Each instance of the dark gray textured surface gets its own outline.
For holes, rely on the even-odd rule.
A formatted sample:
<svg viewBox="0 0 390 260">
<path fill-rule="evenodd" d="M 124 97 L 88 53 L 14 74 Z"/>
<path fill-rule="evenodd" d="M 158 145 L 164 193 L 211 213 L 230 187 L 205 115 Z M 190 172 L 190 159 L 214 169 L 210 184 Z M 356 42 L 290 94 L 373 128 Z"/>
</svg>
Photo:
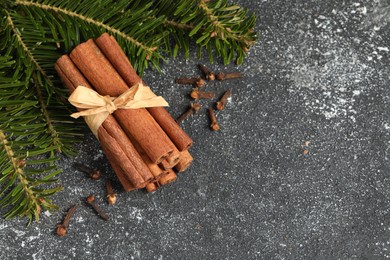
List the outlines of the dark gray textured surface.
<svg viewBox="0 0 390 260">
<path fill-rule="evenodd" d="M 239 259 L 390 259 L 389 155 L 390 151 L 390 90 L 389 86 L 390 4 L 387 0 L 361 1 L 303 1 L 235 1 L 253 10 L 258 17 L 257 28 L 261 36 L 258 42 L 249 52 L 249 57 L 241 67 L 223 66 L 219 63 L 210 66 L 216 70 L 241 71 L 247 76 L 241 81 L 218 82 L 208 83 L 207 89 L 222 94 L 227 88 L 233 88 L 233 98 L 226 110 L 217 114 L 222 130 L 215 133 L 208 130 L 208 120 L 205 110 L 184 123 L 183 128 L 194 138 L 193 154 L 195 161 L 188 171 L 180 175 L 176 183 L 162 188 L 152 195 L 142 192 L 120 193 L 117 205 L 113 207 L 103 206 L 110 213 L 111 221 L 101 221 L 81 200 L 93 192 L 102 203 L 104 196 L 103 181 L 91 182 L 71 167 L 72 162 L 85 162 L 94 166 L 100 165 L 106 175 L 113 177 L 96 140 L 90 135 L 78 146 L 80 154 L 77 158 L 61 160 L 64 171 L 60 178 L 66 189 L 54 197 L 61 210 L 52 214 L 44 213 L 41 221 L 25 229 L 23 221 L 0 221 L 0 259 Z M 197 75 L 196 63 L 202 62 L 193 57 L 189 62 L 182 59 L 169 60 L 164 66 L 162 75 L 149 70 L 143 79 L 159 93 L 171 104 L 170 111 L 175 118 L 183 112 L 190 101 L 187 96 L 189 88 L 173 84 L 174 77 Z M 68 207 L 77 202 L 82 204 L 75 217 L 67 237 L 59 238 L 54 235 L 54 227 Z M 310 152 L 306 155 L 302 154 L 305 148 Z"/>
</svg>

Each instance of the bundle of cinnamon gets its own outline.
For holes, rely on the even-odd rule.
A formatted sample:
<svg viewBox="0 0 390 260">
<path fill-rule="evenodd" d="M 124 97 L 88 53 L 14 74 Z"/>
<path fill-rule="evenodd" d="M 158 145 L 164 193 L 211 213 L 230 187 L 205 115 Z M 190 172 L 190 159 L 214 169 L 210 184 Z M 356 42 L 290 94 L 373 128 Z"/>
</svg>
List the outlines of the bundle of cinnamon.
<svg viewBox="0 0 390 260">
<path fill-rule="evenodd" d="M 123 187 L 127 191 L 146 187 L 148 191 L 154 191 L 160 186 L 176 180 L 176 173 L 171 169 L 176 168 L 177 172 L 182 172 L 190 165 L 193 159 L 187 149 L 192 145 L 192 140 L 180 127 L 163 107 L 153 107 L 124 109 L 120 108 L 112 111 L 108 108 L 109 114 L 99 126 L 90 127 L 91 121 L 97 121 L 84 116 L 91 129 L 96 128 L 94 133 L 99 140 L 105 154 Z M 55 67 L 65 86 L 69 89 L 70 93 L 78 92 L 79 85 L 94 90 L 105 99 L 109 98 L 108 104 L 116 98 L 120 99 L 124 95 L 136 97 L 138 92 L 133 91 L 137 85 L 146 85 L 136 73 L 123 51 L 113 37 L 106 33 L 95 40 L 91 39 L 79 45 L 69 55 L 64 55 L 56 62 Z M 78 106 L 82 114 L 87 106 Z"/>
</svg>

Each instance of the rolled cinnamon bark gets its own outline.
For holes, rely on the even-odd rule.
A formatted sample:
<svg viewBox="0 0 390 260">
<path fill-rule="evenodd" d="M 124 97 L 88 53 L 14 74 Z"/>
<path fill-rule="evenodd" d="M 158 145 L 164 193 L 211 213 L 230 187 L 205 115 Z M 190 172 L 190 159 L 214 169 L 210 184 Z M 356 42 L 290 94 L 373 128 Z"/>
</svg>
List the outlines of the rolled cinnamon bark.
<svg viewBox="0 0 390 260">
<path fill-rule="evenodd" d="M 113 116 L 109 115 L 98 130 L 98 137 L 104 151 L 120 181 L 125 190 L 130 190 L 136 188 L 143 188 L 146 182 L 149 182 L 153 177 L 149 170 L 136 150 Z M 88 82 L 66 54 L 57 60 L 55 67 L 64 84 L 69 90 L 72 93 L 79 84 L 89 88 L 92 88 Z"/>
<path fill-rule="evenodd" d="M 186 150 L 185 150 L 181 152 L 181 159 L 175 167 L 178 172 L 184 172 L 191 164 L 193 160 L 193 158 L 190 153 Z"/>
<path fill-rule="evenodd" d="M 118 162 L 118 158 L 115 157 L 108 148 L 107 149 L 103 143 L 102 148 L 102 149 L 111 165 L 123 188 L 126 192 L 128 192 L 137 189 L 129 180 L 126 173 L 119 165 L 120 165 Z"/>
<path fill-rule="evenodd" d="M 177 176 L 173 170 L 171 169 L 169 169 L 166 174 L 163 175 L 158 182 L 159 182 L 160 185 L 165 185 L 173 182 L 176 181 L 177 177 Z"/>
<path fill-rule="evenodd" d="M 98 46 L 103 53 L 126 83 L 130 87 L 142 81 L 132 66 L 126 55 L 115 39 L 107 33 L 105 33 L 95 40 L 95 41 Z M 187 149 L 192 145 L 192 140 L 176 122 L 171 116 L 165 108 L 161 107 L 157 107 L 153 108 L 149 108 L 147 109 L 169 137 L 180 152 Z"/>
<path fill-rule="evenodd" d="M 164 171 L 160 168 L 158 164 L 152 162 L 140 145 L 133 139 L 130 136 L 130 139 L 135 148 L 138 152 L 147 166 L 154 177 L 153 181 L 158 181 L 162 175 Z M 163 161 L 165 161 L 164 159 Z"/>
<path fill-rule="evenodd" d="M 157 188 L 156 184 L 151 182 L 152 183 L 148 183 L 146 186 L 146 188 L 147 192 L 151 193 L 157 190 L 158 186 Z"/>
<path fill-rule="evenodd" d="M 173 146 L 173 151 L 171 155 L 166 159 L 162 161 L 159 165 L 162 169 L 166 170 L 174 168 L 179 162 L 181 159 L 181 154 L 175 146 Z"/>
<path fill-rule="evenodd" d="M 133 137 L 140 145 L 153 162 L 158 163 L 169 156 L 173 151 L 171 143 L 172 143 L 160 126 L 150 114 L 147 110 L 143 109 L 119 109 L 114 112 L 114 116 L 122 127 L 126 134 Z M 115 97 L 120 95 L 128 89 L 127 85 L 101 52 L 92 39 L 80 44 L 71 52 L 70 57 L 75 64 L 97 91 L 102 95 L 108 95 Z"/>
</svg>

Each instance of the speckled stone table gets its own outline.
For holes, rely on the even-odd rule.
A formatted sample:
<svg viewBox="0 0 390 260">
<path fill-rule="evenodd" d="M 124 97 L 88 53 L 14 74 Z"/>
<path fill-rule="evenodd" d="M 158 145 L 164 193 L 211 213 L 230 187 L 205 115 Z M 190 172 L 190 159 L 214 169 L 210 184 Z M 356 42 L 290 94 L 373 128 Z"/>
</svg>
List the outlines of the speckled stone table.
<svg viewBox="0 0 390 260">
<path fill-rule="evenodd" d="M 217 114 L 221 127 L 221 132 L 210 132 L 205 108 L 182 124 L 195 142 L 191 152 L 196 159 L 190 169 L 179 176 L 177 182 L 162 188 L 152 195 L 142 191 L 123 193 L 117 180 L 113 184 L 119 191 L 118 203 L 112 207 L 102 204 L 111 217 L 108 222 L 101 220 L 84 204 L 83 199 L 93 192 L 101 203 L 105 195 L 103 181 L 90 181 L 72 167 L 73 163 L 80 162 L 101 168 L 105 176 L 115 178 L 97 142 L 89 133 L 76 148 L 81 152 L 76 158 L 64 158 L 60 161 L 64 171 L 60 178 L 65 190 L 52 197 L 62 209 L 51 214 L 44 212 L 41 221 L 26 228 L 24 220 L 0 221 L 0 259 L 385 259 L 390 257 L 390 187 L 389 183 L 390 133 L 390 64 L 389 60 L 390 38 L 390 2 L 386 0 L 361 1 L 315 0 L 270 0 L 246 1 L 235 2 L 252 10 L 258 17 L 256 29 L 260 35 L 258 43 L 250 50 L 248 59 L 239 67 L 232 65 L 225 67 L 220 62 L 210 65 L 206 59 L 200 61 L 193 55 L 190 60 L 170 59 L 162 67 L 162 74 L 149 70 L 144 77 L 145 81 L 170 102 L 169 112 L 177 118 L 189 105 L 188 88 L 173 83 L 176 76 L 197 76 L 197 63 L 204 63 L 216 70 L 245 72 L 243 80 L 207 83 L 206 89 L 221 94 L 229 88 L 233 88 L 233 97 L 226 110 Z M 81 203 L 67 236 L 59 239 L 53 229 L 66 210 L 74 203 Z M 211 104 L 203 101 L 204 108 Z"/>
</svg>

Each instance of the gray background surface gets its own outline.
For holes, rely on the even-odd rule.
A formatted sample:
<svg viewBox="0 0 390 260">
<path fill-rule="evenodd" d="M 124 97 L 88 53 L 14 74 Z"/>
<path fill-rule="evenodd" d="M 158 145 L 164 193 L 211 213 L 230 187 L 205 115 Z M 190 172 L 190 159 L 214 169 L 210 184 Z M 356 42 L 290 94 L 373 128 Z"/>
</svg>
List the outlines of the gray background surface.
<svg viewBox="0 0 390 260">
<path fill-rule="evenodd" d="M 0 221 L 0 259 L 257 259 L 390 259 L 390 208 L 389 197 L 390 117 L 389 59 L 390 39 L 390 2 L 386 0 L 360 1 L 319 0 L 305 1 L 270 0 L 246 1 L 234 1 L 252 10 L 258 17 L 256 29 L 261 36 L 242 66 L 223 66 L 220 62 L 210 65 L 206 59 L 200 61 L 193 55 L 190 60 L 170 59 L 162 67 L 162 74 L 148 70 L 143 79 L 159 94 L 163 95 L 172 106 L 168 109 L 175 118 L 184 112 L 190 101 L 188 94 L 190 87 L 173 84 L 175 77 L 198 75 L 197 64 L 201 62 L 218 71 L 240 71 L 246 73 L 243 80 L 208 83 L 206 89 L 221 94 L 229 88 L 233 88 L 233 97 L 226 110 L 217 114 L 221 127 L 221 132 L 211 132 L 208 128 L 209 121 L 205 109 L 212 102 L 203 102 L 204 107 L 201 112 L 183 123 L 184 130 L 195 140 L 191 152 L 196 159 L 190 169 L 179 176 L 178 181 L 151 194 L 141 191 L 126 193 L 119 190 L 119 201 L 113 208 L 104 204 L 104 181 L 91 181 L 72 167 L 74 161 L 100 167 L 106 176 L 114 177 L 95 139 L 89 134 L 77 147 L 81 152 L 75 159 L 63 158 L 61 162 L 64 172 L 60 177 L 65 189 L 53 198 L 62 210 L 51 214 L 44 212 L 41 221 L 25 228 L 25 220 Z M 71 224 L 68 237 L 60 238 L 54 234 L 55 227 L 69 206 L 75 203 L 82 204 Z M 101 221 L 82 200 L 93 192 L 111 217 L 110 222 Z M 306 149 L 310 152 L 306 155 L 302 152 Z M 113 184 L 120 189 L 118 181 Z"/>
</svg>

